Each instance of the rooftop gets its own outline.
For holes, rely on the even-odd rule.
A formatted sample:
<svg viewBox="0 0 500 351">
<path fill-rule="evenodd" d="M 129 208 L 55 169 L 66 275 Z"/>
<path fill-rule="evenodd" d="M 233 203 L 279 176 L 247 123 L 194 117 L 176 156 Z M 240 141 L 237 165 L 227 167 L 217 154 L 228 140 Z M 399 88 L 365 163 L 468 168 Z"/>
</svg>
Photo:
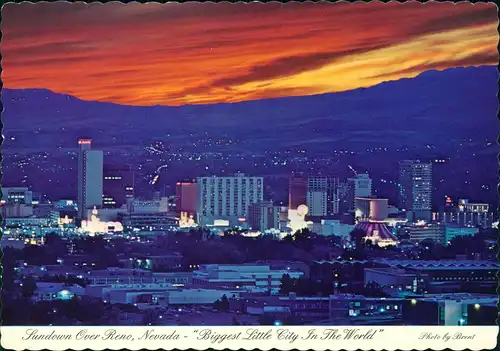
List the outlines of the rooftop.
<svg viewBox="0 0 500 351">
<path fill-rule="evenodd" d="M 445 293 L 443 294 L 435 294 L 427 295 L 423 298 L 419 298 L 419 300 L 428 301 L 447 301 L 445 300 L 469 303 L 480 303 L 487 304 L 496 303 L 498 300 L 498 296 L 494 295 L 487 294 L 465 293 Z"/>
<path fill-rule="evenodd" d="M 394 267 L 409 268 L 431 269 L 435 268 L 442 269 L 473 268 L 500 269 L 500 262 L 483 260 L 430 260 L 426 261 L 422 260 L 382 260 L 378 259 L 380 260 L 375 260 L 375 262 L 389 265 Z"/>
</svg>

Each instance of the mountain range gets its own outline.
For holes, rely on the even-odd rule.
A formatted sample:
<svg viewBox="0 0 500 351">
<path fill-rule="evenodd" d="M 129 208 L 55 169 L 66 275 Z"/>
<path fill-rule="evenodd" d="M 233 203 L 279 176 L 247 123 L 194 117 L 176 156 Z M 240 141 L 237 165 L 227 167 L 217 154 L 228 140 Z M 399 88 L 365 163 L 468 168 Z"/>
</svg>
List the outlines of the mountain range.
<svg viewBox="0 0 500 351">
<path fill-rule="evenodd" d="M 326 154 L 335 149 L 363 150 L 368 147 L 398 147 L 405 146 L 424 147 L 431 145 L 446 149 L 456 149 L 458 141 L 471 138 L 495 140 L 498 132 L 498 69 L 492 66 L 456 68 L 441 71 L 427 71 L 414 78 L 387 82 L 372 87 L 343 92 L 309 96 L 277 98 L 228 104 L 138 107 L 83 100 L 43 89 L 2 89 L 4 134 L 6 138 L 3 148 L 7 151 L 34 149 L 47 150 L 74 148 L 78 136 L 90 136 L 102 147 L 142 147 L 154 140 L 165 140 L 174 148 L 188 148 L 194 141 L 205 138 L 229 138 L 235 140 L 232 147 L 251 153 L 270 149 L 277 150 L 300 148 Z"/>
</svg>

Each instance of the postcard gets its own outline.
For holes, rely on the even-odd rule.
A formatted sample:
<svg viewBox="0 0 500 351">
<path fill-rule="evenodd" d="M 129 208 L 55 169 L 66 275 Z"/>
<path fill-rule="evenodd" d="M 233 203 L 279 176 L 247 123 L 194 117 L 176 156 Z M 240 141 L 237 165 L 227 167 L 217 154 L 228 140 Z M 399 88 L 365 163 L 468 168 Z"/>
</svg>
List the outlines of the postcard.
<svg viewBox="0 0 500 351">
<path fill-rule="evenodd" d="M 497 297 L 498 163 L 498 17 L 495 3 L 410 2 L 200 3 L 74 2 L 6 3 L 2 9 L 2 168 L 0 212 L 2 220 L 2 347 L 15 350 L 68 349 L 196 349 L 361 350 L 493 349 L 497 342 Z"/>
</svg>

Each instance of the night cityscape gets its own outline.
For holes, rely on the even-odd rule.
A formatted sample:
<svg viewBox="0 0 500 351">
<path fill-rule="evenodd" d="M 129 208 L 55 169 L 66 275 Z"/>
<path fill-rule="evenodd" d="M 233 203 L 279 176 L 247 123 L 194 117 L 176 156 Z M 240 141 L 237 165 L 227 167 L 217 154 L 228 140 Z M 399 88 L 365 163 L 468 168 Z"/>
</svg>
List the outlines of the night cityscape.
<svg viewBox="0 0 500 351">
<path fill-rule="evenodd" d="M 497 300 L 498 161 L 497 132 L 498 91 L 497 12 L 495 4 L 441 3 L 299 4 L 97 4 L 46 3 L 7 5 L 3 8 L 2 75 L 3 132 L 1 201 L 3 268 L 2 279 L 3 325 L 224 326 L 294 325 L 339 326 L 438 326 L 497 325 Z M 144 24 L 138 30 L 132 20 Z"/>
</svg>

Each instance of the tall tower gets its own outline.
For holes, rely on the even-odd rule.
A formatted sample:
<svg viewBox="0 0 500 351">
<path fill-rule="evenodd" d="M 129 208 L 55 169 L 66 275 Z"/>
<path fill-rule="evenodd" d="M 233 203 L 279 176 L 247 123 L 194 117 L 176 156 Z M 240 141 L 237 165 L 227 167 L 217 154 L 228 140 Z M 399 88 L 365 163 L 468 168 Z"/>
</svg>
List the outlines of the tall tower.
<svg viewBox="0 0 500 351">
<path fill-rule="evenodd" d="M 296 210 L 298 206 L 306 204 L 307 196 L 308 178 L 300 174 L 294 174 L 289 180 L 289 209 Z"/>
<path fill-rule="evenodd" d="M 183 182 L 176 182 L 176 210 L 178 213 L 185 212 L 189 215 L 195 215 L 198 208 L 198 184 L 195 182 L 190 182 L 187 181 Z"/>
<path fill-rule="evenodd" d="M 399 172 L 398 176 L 399 180 L 398 182 L 399 192 L 399 204 L 400 208 L 407 210 L 411 210 L 412 206 L 412 199 L 413 177 L 413 167 L 414 161 L 410 160 L 404 160 L 399 162 Z"/>
<path fill-rule="evenodd" d="M 127 199 L 132 199 L 134 196 L 134 171 L 130 165 L 124 166 L 108 165 L 104 165 L 103 170 L 103 208 L 118 208 L 126 204 L 127 204 Z"/>
<path fill-rule="evenodd" d="M 347 207 L 352 213 L 355 209 L 355 198 L 370 198 L 372 195 L 372 180 L 367 173 L 362 174 L 356 174 L 355 177 L 347 179 L 346 199 Z"/>
<path fill-rule="evenodd" d="M 414 164 L 413 169 L 413 181 L 412 188 L 413 192 L 412 201 L 412 211 L 430 211 L 432 203 L 432 163 L 421 163 L 419 162 Z"/>
<path fill-rule="evenodd" d="M 423 163 L 418 160 L 404 160 L 399 163 L 399 188 L 400 206 L 404 209 L 412 211 L 414 213 L 415 219 L 428 219 L 432 206 L 432 163 Z"/>
<path fill-rule="evenodd" d="M 79 148 L 78 159 L 78 219 L 85 219 L 87 210 L 95 207 L 100 209 L 102 206 L 103 188 L 103 152 L 98 150 L 91 150 L 91 139 L 85 138 L 80 138 L 78 141 Z"/>
<path fill-rule="evenodd" d="M 339 186 L 339 179 L 334 177 L 311 177 L 308 179 L 307 198 L 307 205 L 309 209 L 309 214 L 312 216 L 327 216 L 334 215 L 339 213 L 339 198 L 338 194 Z"/>
</svg>

